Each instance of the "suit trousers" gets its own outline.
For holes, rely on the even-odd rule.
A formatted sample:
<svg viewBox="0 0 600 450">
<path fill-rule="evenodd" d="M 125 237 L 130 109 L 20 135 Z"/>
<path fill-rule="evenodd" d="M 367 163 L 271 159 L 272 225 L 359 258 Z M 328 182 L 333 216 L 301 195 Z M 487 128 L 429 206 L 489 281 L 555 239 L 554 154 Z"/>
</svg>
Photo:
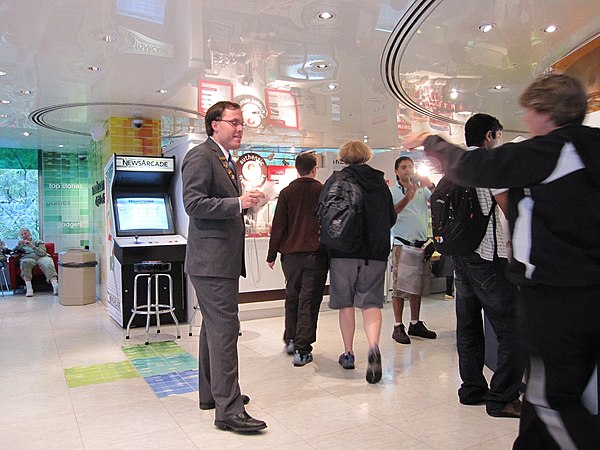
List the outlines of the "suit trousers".
<svg viewBox="0 0 600 450">
<path fill-rule="evenodd" d="M 226 420 L 244 411 L 244 407 L 241 397 L 239 384 L 237 343 L 239 332 L 238 299 L 239 279 L 214 277 L 189 276 L 196 292 L 198 303 L 202 316 L 202 323 L 199 341 L 199 398 L 202 403 L 215 403 L 215 420 Z"/>
<path fill-rule="evenodd" d="M 302 252 L 281 255 L 282 267 L 286 281 L 285 324 L 284 341 L 294 340 L 294 349 L 304 353 L 312 352 L 312 345 L 316 340 L 317 321 L 327 275 L 328 265 L 328 258 L 326 253 L 320 252 Z"/>
<path fill-rule="evenodd" d="M 464 402 L 474 401 L 483 397 L 488 389 L 487 382 L 483 374 L 485 343 L 482 314 L 482 309 L 491 324 L 498 338 L 497 367 L 490 381 L 490 389 L 486 396 L 486 407 L 488 411 L 501 409 L 508 403 L 518 398 L 524 370 L 525 362 L 518 338 L 517 305 L 517 287 L 508 280 L 504 274 L 507 263 L 505 258 L 496 258 L 492 261 L 485 260 L 476 253 L 467 256 L 453 257 L 455 272 L 455 293 L 457 348 L 459 359 L 459 368 L 462 384 L 458 392 L 460 399 Z"/>
</svg>

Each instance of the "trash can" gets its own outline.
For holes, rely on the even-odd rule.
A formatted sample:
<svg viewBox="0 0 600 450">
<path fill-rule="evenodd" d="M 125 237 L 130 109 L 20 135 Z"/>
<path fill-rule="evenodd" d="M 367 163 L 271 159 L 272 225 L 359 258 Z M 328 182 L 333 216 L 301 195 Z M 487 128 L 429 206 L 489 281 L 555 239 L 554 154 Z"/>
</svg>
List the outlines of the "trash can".
<svg viewBox="0 0 600 450">
<path fill-rule="evenodd" d="M 66 306 L 83 305 L 94 303 L 96 299 L 96 271 L 95 266 L 98 264 L 94 253 L 88 250 L 78 249 L 71 249 L 59 253 L 58 257 L 59 275 L 59 303 Z"/>
</svg>

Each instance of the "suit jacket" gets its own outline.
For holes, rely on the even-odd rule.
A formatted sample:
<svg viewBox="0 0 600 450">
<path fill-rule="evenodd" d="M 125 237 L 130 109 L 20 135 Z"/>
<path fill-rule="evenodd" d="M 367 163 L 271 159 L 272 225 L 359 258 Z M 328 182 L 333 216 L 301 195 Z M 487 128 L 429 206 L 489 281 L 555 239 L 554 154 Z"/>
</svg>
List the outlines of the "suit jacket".
<svg viewBox="0 0 600 450">
<path fill-rule="evenodd" d="M 188 239 L 185 264 L 185 272 L 190 275 L 210 277 L 237 278 L 241 275 L 245 277 L 244 252 L 245 230 L 243 215 L 240 211 L 239 197 L 241 193 L 241 186 L 238 178 L 233 177 L 221 150 L 212 138 L 208 138 L 205 142 L 189 150 L 182 163 L 183 201 L 185 210 L 189 217 Z"/>
</svg>

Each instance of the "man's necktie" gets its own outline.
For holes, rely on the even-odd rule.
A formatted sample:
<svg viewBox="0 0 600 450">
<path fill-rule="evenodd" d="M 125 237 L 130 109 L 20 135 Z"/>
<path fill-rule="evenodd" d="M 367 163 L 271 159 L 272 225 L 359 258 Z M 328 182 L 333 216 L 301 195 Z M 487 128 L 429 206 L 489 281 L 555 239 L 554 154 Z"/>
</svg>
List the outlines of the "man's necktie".
<svg viewBox="0 0 600 450">
<path fill-rule="evenodd" d="M 228 163 L 229 167 L 234 174 L 236 173 L 235 166 L 235 164 L 231 156 L 231 154 L 229 154 L 228 157 Z"/>
</svg>

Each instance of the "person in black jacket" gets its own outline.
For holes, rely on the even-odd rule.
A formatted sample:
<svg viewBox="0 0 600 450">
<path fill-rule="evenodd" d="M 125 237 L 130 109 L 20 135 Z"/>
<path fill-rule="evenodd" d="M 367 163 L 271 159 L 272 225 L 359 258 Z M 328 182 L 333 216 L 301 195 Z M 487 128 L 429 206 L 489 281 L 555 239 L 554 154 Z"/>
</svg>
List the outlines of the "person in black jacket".
<svg viewBox="0 0 600 450">
<path fill-rule="evenodd" d="M 436 136 L 420 134 L 405 140 L 407 148 L 424 144 L 426 156 L 439 161 L 447 177 L 459 185 L 499 188 L 509 187 L 508 215 L 513 253 L 508 275 L 520 287 L 518 307 L 521 334 L 528 361 L 526 388 L 521 413 L 519 434 L 513 448 L 518 449 L 560 448 L 596 449 L 600 440 L 600 424 L 597 374 L 600 363 L 600 231 L 600 129 L 582 126 L 587 108 L 587 95 L 580 82 L 566 75 L 554 74 L 536 79 L 522 94 L 520 101 L 532 138 L 519 143 L 509 143 L 493 149 L 479 149 L 466 152 Z"/>
<path fill-rule="evenodd" d="M 361 309 L 363 317 L 363 323 L 369 346 L 366 380 L 370 383 L 377 383 L 382 378 L 381 354 L 378 346 L 382 320 L 381 310 L 384 302 L 384 280 L 390 248 L 390 230 L 396 219 L 392 198 L 382 172 L 373 168 L 366 164 L 372 157 L 372 150 L 361 141 L 348 141 L 340 148 L 338 158 L 347 165 L 341 172 L 352 176 L 361 189 L 363 200 L 363 245 L 353 253 L 345 253 L 328 248 L 330 260 L 330 308 L 339 310 L 339 322 L 345 351 L 338 359 L 344 369 L 355 369 L 355 359 L 353 345 L 355 326 L 355 308 Z M 336 178 L 335 173 L 326 181 L 323 191 L 326 193 Z"/>
</svg>

